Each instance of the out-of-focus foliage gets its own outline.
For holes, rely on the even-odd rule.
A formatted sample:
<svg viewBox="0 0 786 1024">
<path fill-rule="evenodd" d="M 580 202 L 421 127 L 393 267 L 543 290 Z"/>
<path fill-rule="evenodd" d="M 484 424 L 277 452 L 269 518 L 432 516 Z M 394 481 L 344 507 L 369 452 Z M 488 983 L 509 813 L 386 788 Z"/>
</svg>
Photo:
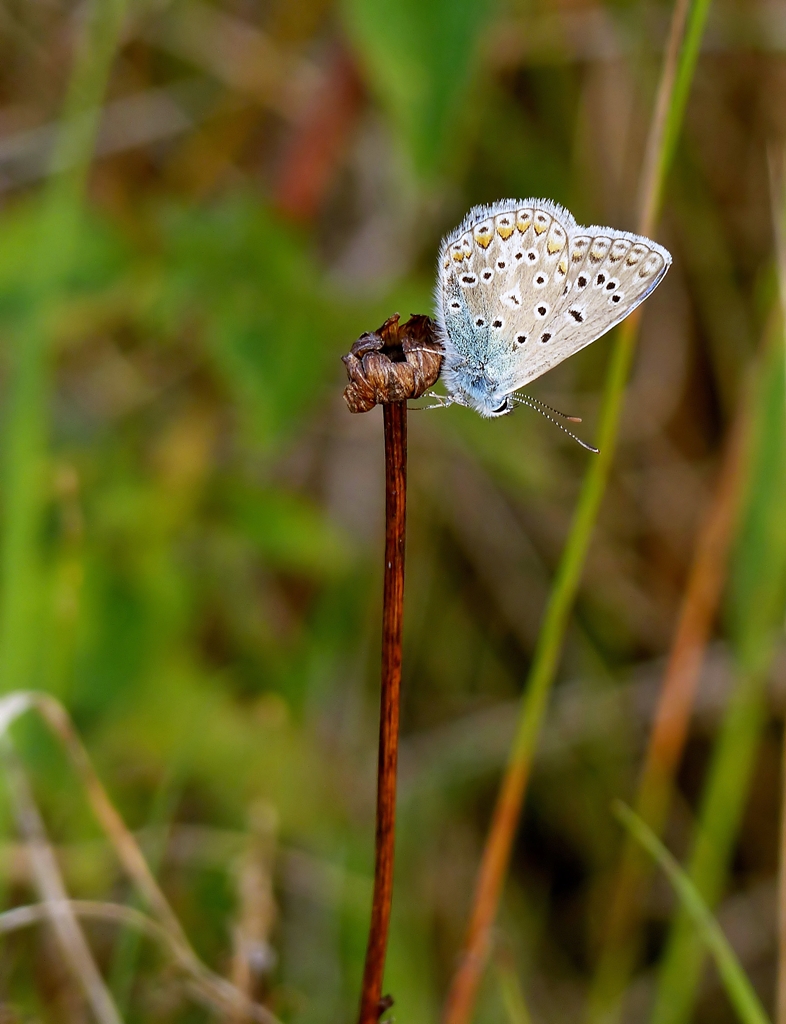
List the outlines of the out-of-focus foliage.
<svg viewBox="0 0 786 1024">
<path fill-rule="evenodd" d="M 783 444 L 786 409 L 783 347 L 770 338 L 769 351 L 763 353 L 762 379 L 755 382 L 754 402 L 756 410 L 749 470 L 748 496 L 730 572 L 728 619 L 735 679 L 711 761 L 700 808 L 698 826 L 690 857 L 691 870 L 702 895 L 714 906 L 723 892 L 767 718 L 767 686 L 773 654 L 783 628 L 783 613 L 786 596 L 786 524 L 778 512 L 786 497 L 786 463 Z M 662 968 L 654 1020 L 662 1024 L 689 1020 L 702 964 L 701 942 L 685 908 L 674 922 Z"/>
<path fill-rule="evenodd" d="M 416 169 L 431 175 L 442 161 L 461 159 L 466 140 L 460 132 L 462 110 L 466 108 L 469 78 L 477 69 L 477 52 L 495 0 L 481 0 L 474 4 L 455 4 L 445 0 L 423 3 L 418 0 L 345 0 L 346 26 L 370 75 L 370 83 L 384 102 L 400 132 Z"/>
<path fill-rule="evenodd" d="M 81 6 L 5 4 L 0 13 L 0 325 L 3 574 L 1 615 L 16 667 L 0 684 L 43 688 L 63 699 L 124 818 L 137 832 L 198 953 L 292 1023 L 331 1024 L 355 1014 L 368 919 L 372 865 L 382 529 L 381 416 L 346 412 L 340 355 L 393 312 L 429 312 L 437 243 L 472 204 L 511 195 L 549 195 L 585 221 L 633 228 L 640 167 L 671 6 L 665 3 L 313 0 L 181 0 L 168 4 L 130 4 L 109 79 L 83 201 L 76 202 L 63 274 L 47 274 L 64 238 L 39 234 L 53 187 L 45 172 L 86 20 Z M 646 307 L 616 468 L 595 538 L 537 763 L 476 1021 L 496 1024 L 527 1012 L 536 1024 L 581 1018 L 595 968 L 621 839 L 609 801 L 632 796 L 698 528 L 711 494 L 727 428 L 765 333 L 780 356 L 767 157 L 785 144 L 786 37 L 772 5 L 715 0 L 657 235 L 674 252 L 674 267 Z M 398 860 L 387 982 L 399 1021 L 435 1021 L 465 925 L 473 878 L 542 612 L 589 455 L 526 409 L 492 423 L 454 409 L 410 415 L 410 491 Z M 749 480 L 722 616 L 710 647 L 665 842 L 681 858 L 696 849 L 694 822 L 723 807 L 697 878 L 766 1007 L 771 1005 L 776 957 L 774 910 L 783 672 L 783 363 L 763 374 Z M 122 902 L 134 899 L 67 763 L 38 725 L 22 722 L 14 731 L 72 896 Z M 107 923 L 85 926 L 97 960 L 129 1023 L 209 1020 L 157 947 Z M 3 938 L 0 1003 L 8 1021 L 83 1021 L 80 995 L 43 924 Z M 584 417 L 582 432 L 591 441 L 609 348 L 602 340 L 533 385 L 534 395 Z M 667 888 L 655 886 L 645 909 L 643 957 L 627 993 L 622 1021 L 648 1020 L 676 906 Z M 3 909 L 36 899 L 17 832 L 3 803 Z M 735 1019 L 716 975 L 686 994 L 699 1024 Z M 31 507 L 21 550 L 7 541 L 14 510 Z M 42 357 L 27 360 L 33 320 Z"/>
</svg>

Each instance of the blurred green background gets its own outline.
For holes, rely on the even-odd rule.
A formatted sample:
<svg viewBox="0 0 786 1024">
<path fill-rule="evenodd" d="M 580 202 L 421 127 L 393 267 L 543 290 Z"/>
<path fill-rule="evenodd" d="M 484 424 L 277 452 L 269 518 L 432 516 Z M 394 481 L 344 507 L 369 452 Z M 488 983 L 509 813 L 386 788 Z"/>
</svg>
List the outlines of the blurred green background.
<svg viewBox="0 0 786 1024">
<path fill-rule="evenodd" d="M 200 957 L 294 1024 L 333 1024 L 355 1016 L 371 898 L 383 529 L 381 414 L 349 415 L 340 355 L 392 313 L 431 312 L 437 244 L 473 204 L 510 196 L 550 196 L 583 222 L 635 228 L 638 183 L 672 7 L 656 0 L 97 0 L 3 3 L 0 13 L 0 687 L 45 689 L 64 703 L 117 807 L 138 838 Z M 781 725 L 786 697 L 783 633 L 786 502 L 783 334 L 777 284 L 778 169 L 786 132 L 786 5 L 780 0 L 715 0 L 708 22 L 656 237 L 674 253 L 674 267 L 646 308 L 615 461 L 539 750 L 475 1020 L 480 1024 L 547 1024 L 584 1019 L 601 954 L 611 886 L 624 836 L 608 809 L 615 796 L 632 801 L 702 517 L 709 506 L 725 441 L 754 366 L 753 423 L 723 599 L 705 661 L 664 840 L 683 859 L 713 798 L 720 808 L 706 834 L 715 861 L 697 869 L 726 932 L 766 1007 L 774 1006 Z M 590 455 L 528 410 L 490 423 L 457 408 L 410 415 L 410 490 L 397 875 L 387 981 L 398 1023 L 437 1021 L 466 924 L 472 886 L 544 606 Z M 135 899 L 63 753 L 40 723 L 26 719 L 13 730 L 72 897 L 119 902 Z M 657 878 L 637 921 L 640 952 L 616 1020 L 726 1024 L 736 1018 L 713 969 L 696 974 L 683 1015 L 663 1016 L 678 927 L 669 885 Z M 160 1023 L 228 1019 L 200 1007 L 158 946 L 111 924 L 86 923 L 86 934 L 125 1020 Z M 45 924 L 2 938 L 0 1021 L 75 1022 L 93 1020 Z M 581 435 L 592 441 L 611 343 L 607 337 L 535 383 L 531 393 L 582 418 Z M 5 789 L 1 793 L 0 894 L 6 909 L 37 898 Z"/>
</svg>

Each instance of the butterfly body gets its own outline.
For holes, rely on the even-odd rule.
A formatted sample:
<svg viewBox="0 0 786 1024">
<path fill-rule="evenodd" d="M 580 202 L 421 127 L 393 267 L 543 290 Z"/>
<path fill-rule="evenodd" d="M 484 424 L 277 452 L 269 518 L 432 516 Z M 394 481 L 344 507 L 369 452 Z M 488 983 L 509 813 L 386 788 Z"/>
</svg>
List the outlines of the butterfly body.
<svg viewBox="0 0 786 1024">
<path fill-rule="evenodd" d="M 647 297 L 664 276 L 672 260 L 666 249 L 645 237 L 610 228 L 579 226 L 568 211 L 548 199 L 504 200 L 471 209 L 459 227 L 444 238 L 440 248 L 436 297 L 436 319 L 445 353 L 442 376 L 450 401 L 472 408 L 485 417 L 504 415 L 514 408 L 513 393 L 610 330 Z"/>
</svg>

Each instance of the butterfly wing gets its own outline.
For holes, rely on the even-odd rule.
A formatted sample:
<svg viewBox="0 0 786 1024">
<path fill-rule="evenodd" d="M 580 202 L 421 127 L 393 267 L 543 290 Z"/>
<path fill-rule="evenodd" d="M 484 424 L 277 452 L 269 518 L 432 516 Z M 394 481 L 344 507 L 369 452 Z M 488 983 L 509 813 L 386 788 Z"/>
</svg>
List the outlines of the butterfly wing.
<svg viewBox="0 0 786 1024">
<path fill-rule="evenodd" d="M 443 241 L 440 254 L 436 315 L 445 335 L 446 368 L 458 366 L 487 381 L 488 391 L 508 394 L 538 377 L 607 332 L 629 314 L 658 285 L 672 261 L 668 251 L 648 238 L 607 228 L 578 226 L 569 211 L 547 200 L 506 200 L 491 206 L 471 209 L 461 226 Z"/>
<path fill-rule="evenodd" d="M 612 229 L 593 226 L 585 229 L 578 226 L 569 238 L 569 269 L 562 295 L 526 357 L 509 369 L 509 379 L 503 383 L 506 391 L 513 391 L 525 385 L 599 338 L 629 315 L 659 284 L 671 264 L 671 256 L 665 248 L 645 237 Z"/>
<path fill-rule="evenodd" d="M 437 299 L 437 320 L 444 328 L 447 365 L 464 364 L 486 374 L 492 389 L 503 379 L 513 378 L 534 341 L 558 308 L 569 274 L 568 240 L 577 227 L 571 215 L 556 204 L 542 200 L 525 201 L 504 201 L 491 207 L 477 207 L 470 211 L 461 226 L 443 241 L 440 253 Z"/>
</svg>

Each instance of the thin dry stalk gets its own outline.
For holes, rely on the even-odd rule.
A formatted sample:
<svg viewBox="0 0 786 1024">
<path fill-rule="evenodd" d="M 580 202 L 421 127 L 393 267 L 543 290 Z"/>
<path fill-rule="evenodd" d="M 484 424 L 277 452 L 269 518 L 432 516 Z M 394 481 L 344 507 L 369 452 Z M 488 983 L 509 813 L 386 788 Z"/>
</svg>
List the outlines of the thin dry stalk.
<svg viewBox="0 0 786 1024">
<path fill-rule="evenodd" d="M 557 577 L 549 600 L 519 718 L 517 733 L 498 797 L 480 865 L 465 944 L 447 996 L 444 1015 L 445 1024 L 469 1024 L 490 946 L 490 936 L 506 875 L 537 742 L 589 544 L 610 469 L 624 393 L 634 349 L 639 316 L 637 311 L 621 325 L 605 389 L 599 432 L 600 455 L 587 475 Z M 638 227 L 642 234 L 651 234 L 660 205 L 662 189 L 680 125 L 709 0 L 676 0 L 644 161 Z"/>
<path fill-rule="evenodd" d="M 161 946 L 190 979 L 189 989 L 197 1000 L 205 1006 L 220 1013 L 225 1013 L 225 1000 L 216 998 L 214 992 L 203 985 L 202 978 L 193 976 L 191 962 L 183 958 L 182 949 L 172 938 L 165 928 L 147 915 L 133 907 L 101 901 L 81 900 L 65 900 L 25 905 L 0 913 L 0 934 L 8 934 L 49 920 L 51 912 L 62 913 L 72 913 L 76 918 L 114 923 L 136 929 Z"/>
<path fill-rule="evenodd" d="M 699 534 L 682 604 L 676 633 L 668 661 L 643 768 L 640 786 L 642 807 L 647 809 L 652 821 L 660 820 L 662 800 L 669 788 L 684 748 L 691 714 L 706 648 L 717 613 L 726 576 L 728 556 L 745 489 L 746 475 L 746 460 L 751 422 L 750 400 L 745 396 L 728 438 L 713 499 Z"/>
<path fill-rule="evenodd" d="M 82 784 L 91 807 L 123 866 L 179 951 L 179 957 L 205 996 L 231 1015 L 240 1009 L 252 1020 L 261 1024 L 279 1024 L 278 1019 L 264 1006 L 250 1001 L 229 982 L 205 967 L 191 946 L 177 918 L 156 881 L 134 837 L 109 799 L 63 706 L 49 695 L 32 691 L 15 691 L 0 700 L 0 735 L 5 734 L 13 721 L 28 710 L 36 709 L 63 745 Z"/>
<path fill-rule="evenodd" d="M 362 987 L 359 1024 L 375 1024 L 381 1015 L 392 1003 L 391 997 L 381 998 L 392 898 L 395 832 L 396 773 L 397 768 L 402 645 L 406 504 L 407 402 L 394 402 L 383 405 L 385 448 L 386 489 L 386 530 L 383 605 L 382 654 L 374 888 L 370 929 Z"/>
<path fill-rule="evenodd" d="M 253 997 L 255 981 L 260 973 L 271 966 L 269 937 L 276 918 L 277 911 L 273 887 L 273 871 L 277 825 L 277 816 L 273 805 L 261 804 L 253 808 L 250 816 L 248 841 L 235 869 L 239 911 L 237 923 L 233 929 L 233 951 L 231 979 L 236 988 L 249 998 Z M 234 1019 L 240 1024 L 248 1018 L 239 1010 Z"/>
<path fill-rule="evenodd" d="M 26 775 L 8 739 L 4 737 L 1 746 L 6 778 L 18 827 L 26 843 L 35 885 L 42 901 L 42 913 L 51 923 L 59 949 L 73 977 L 100 1024 L 122 1024 L 122 1020 L 112 997 L 96 965 L 88 944 L 69 903 L 67 891 L 41 816 L 32 794 Z"/>
<path fill-rule="evenodd" d="M 671 127 L 670 113 L 676 88 L 680 53 L 685 35 L 691 0 L 676 0 L 673 12 L 661 76 L 641 174 L 638 227 L 640 233 L 648 236 L 653 233 L 661 203 L 662 193 L 667 168 L 671 160 L 676 139 L 676 133 Z M 682 96 L 680 101 L 684 104 L 686 96 Z"/>
<path fill-rule="evenodd" d="M 712 501 L 700 530 L 679 615 L 677 628 L 659 696 L 638 789 L 635 812 L 659 837 L 667 816 L 674 778 L 685 746 L 701 670 L 725 582 L 729 550 L 745 491 L 747 454 L 751 424 L 751 389 L 743 398 L 729 434 Z M 605 1019 L 620 993 L 635 962 L 638 947 L 634 939 L 635 926 L 651 867 L 634 838 L 627 836 L 612 895 L 610 912 L 595 988 L 591 998 L 590 1019 Z"/>
<path fill-rule="evenodd" d="M 179 947 L 173 943 L 168 932 L 150 917 L 137 909 L 124 905 L 101 901 L 64 899 L 15 907 L 0 914 L 0 934 L 9 934 L 20 929 L 47 921 L 52 910 L 60 913 L 71 911 L 75 917 L 117 923 L 135 928 L 161 944 L 174 959 L 182 964 Z"/>
</svg>

